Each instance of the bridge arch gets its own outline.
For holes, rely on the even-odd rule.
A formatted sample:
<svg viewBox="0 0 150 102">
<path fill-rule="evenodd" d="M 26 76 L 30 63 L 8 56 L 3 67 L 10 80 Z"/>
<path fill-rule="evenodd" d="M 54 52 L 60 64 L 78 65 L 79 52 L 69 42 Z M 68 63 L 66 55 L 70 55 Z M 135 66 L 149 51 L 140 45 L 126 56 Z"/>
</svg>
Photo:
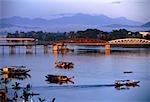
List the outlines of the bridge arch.
<svg viewBox="0 0 150 102">
<path fill-rule="evenodd" d="M 118 39 L 109 41 L 110 44 L 125 44 L 123 45 L 128 44 L 134 44 L 132 45 L 136 44 L 134 45 L 138 44 L 140 45 L 141 44 L 150 44 L 150 40 L 143 39 L 135 38 L 127 38 L 123 39 Z"/>
</svg>

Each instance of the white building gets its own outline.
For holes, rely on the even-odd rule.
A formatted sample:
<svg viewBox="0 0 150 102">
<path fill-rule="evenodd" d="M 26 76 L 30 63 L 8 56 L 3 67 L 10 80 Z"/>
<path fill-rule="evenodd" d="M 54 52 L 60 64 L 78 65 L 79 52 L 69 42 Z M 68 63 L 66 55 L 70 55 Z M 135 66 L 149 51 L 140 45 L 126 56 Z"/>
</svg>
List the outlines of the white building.
<svg viewBox="0 0 150 102">
<path fill-rule="evenodd" d="M 146 31 L 144 32 L 140 32 L 138 33 L 142 34 L 143 37 L 147 35 L 150 35 L 150 32 Z"/>
</svg>

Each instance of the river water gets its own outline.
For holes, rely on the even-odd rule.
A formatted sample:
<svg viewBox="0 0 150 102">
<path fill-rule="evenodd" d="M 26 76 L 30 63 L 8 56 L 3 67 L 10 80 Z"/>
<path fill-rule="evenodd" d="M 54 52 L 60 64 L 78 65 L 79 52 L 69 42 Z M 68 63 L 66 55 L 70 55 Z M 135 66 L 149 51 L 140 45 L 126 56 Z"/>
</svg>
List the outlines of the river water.
<svg viewBox="0 0 150 102">
<path fill-rule="evenodd" d="M 13 91 L 10 86 L 15 82 L 20 82 L 22 87 L 25 87 L 28 83 L 32 84 L 32 91 L 41 95 L 32 97 L 34 102 L 38 102 L 38 97 L 46 98 L 46 102 L 51 102 L 51 100 L 54 96 L 56 98 L 55 102 L 150 102 L 150 49 L 138 48 L 112 48 L 110 54 L 110 55 L 105 54 L 104 47 L 88 46 L 74 46 L 75 51 L 65 54 L 59 54 L 57 55 L 52 53 L 51 48 L 49 48 L 49 53 L 44 55 L 42 46 L 37 46 L 37 54 L 27 55 L 25 53 L 25 48 L 21 47 L 18 54 L 18 52 L 14 55 L 10 55 L 7 46 L 5 49 L 5 53 L 2 53 L 2 48 L 0 48 L 1 51 L 0 56 L 0 67 L 11 66 L 13 65 L 18 66 L 22 65 L 28 67 L 33 71 L 29 72 L 32 77 L 24 80 L 12 80 L 8 85 L 8 92 L 9 90 L 8 96 L 13 98 Z M 45 76 L 48 74 L 74 76 L 74 84 L 70 83 L 61 85 L 49 83 L 44 80 L 46 80 Z M 113 86 L 102 86 L 105 85 L 114 84 L 114 80 L 128 80 L 126 79 L 133 80 L 140 80 L 139 86 L 135 87 L 131 87 L 127 88 L 127 87 L 121 89 L 117 89 Z M 72 61 L 75 65 L 74 69 L 65 70 L 61 69 L 57 69 L 53 66 L 56 60 L 65 61 Z M 122 73 L 125 71 L 133 71 L 133 73 L 126 74 Z M 22 93 L 22 91 L 18 91 L 18 93 Z M 19 99 L 20 102 L 22 101 Z"/>
</svg>

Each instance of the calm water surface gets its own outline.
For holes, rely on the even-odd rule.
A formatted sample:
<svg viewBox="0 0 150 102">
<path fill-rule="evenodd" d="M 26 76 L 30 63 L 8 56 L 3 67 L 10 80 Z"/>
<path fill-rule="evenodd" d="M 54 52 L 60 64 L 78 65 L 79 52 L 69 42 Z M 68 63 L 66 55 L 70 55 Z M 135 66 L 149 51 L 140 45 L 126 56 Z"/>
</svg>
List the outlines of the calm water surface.
<svg viewBox="0 0 150 102">
<path fill-rule="evenodd" d="M 48 54 L 43 54 L 42 47 L 38 45 L 37 50 L 37 54 L 29 55 L 25 54 L 24 48 L 20 48 L 19 54 L 17 49 L 17 54 L 13 55 L 9 55 L 8 48 L 5 48 L 5 54 L 3 55 L 1 47 L 0 60 L 0 67 L 15 65 L 23 65 L 29 67 L 32 71 L 30 72 L 31 78 L 22 81 L 18 80 L 13 80 L 8 86 L 10 88 L 14 81 L 20 82 L 23 87 L 28 83 L 32 84 L 32 90 L 40 94 L 40 96 L 33 97 L 33 101 L 36 102 L 38 97 L 42 97 L 46 99 L 46 102 L 50 102 L 53 97 L 57 98 L 55 102 L 150 102 L 150 49 L 138 48 L 112 48 L 110 55 L 105 55 L 104 48 L 89 46 L 91 47 L 81 46 L 75 46 L 75 52 L 70 53 L 62 55 L 56 55 L 51 52 L 51 47 Z M 128 89 L 120 90 L 115 89 L 115 87 L 105 87 L 100 85 L 113 84 L 116 79 L 121 79 L 140 80 L 140 87 L 132 87 Z M 47 84 L 45 76 L 48 74 L 52 74 L 61 75 L 59 74 L 70 76 L 74 76 L 74 84 L 70 83 L 61 85 L 51 84 Z M 57 69 L 54 66 L 56 59 L 63 61 L 72 61 L 75 65 L 74 69 L 67 70 Z M 134 71 L 130 74 L 123 74 L 124 71 Z M 14 95 L 10 92 L 9 95 L 10 97 Z M 11 89 L 7 90 L 11 91 Z"/>
</svg>

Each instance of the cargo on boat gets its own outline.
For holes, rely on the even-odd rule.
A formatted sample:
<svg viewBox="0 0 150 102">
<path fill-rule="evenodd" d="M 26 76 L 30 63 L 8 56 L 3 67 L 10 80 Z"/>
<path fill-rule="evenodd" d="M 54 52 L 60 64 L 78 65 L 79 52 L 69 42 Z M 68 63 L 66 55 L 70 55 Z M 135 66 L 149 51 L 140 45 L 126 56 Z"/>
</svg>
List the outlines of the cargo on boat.
<svg viewBox="0 0 150 102">
<path fill-rule="evenodd" d="M 129 80 L 117 80 L 115 81 L 115 85 L 116 87 L 125 86 L 134 86 L 132 87 L 137 86 L 139 85 L 137 84 L 141 81 Z"/>
<path fill-rule="evenodd" d="M 60 61 L 56 61 L 55 64 L 55 68 L 59 68 L 68 69 L 74 68 L 74 64 L 71 62 L 66 62 Z"/>
<path fill-rule="evenodd" d="M 59 75 L 48 75 L 44 77 L 48 78 L 45 80 L 48 81 L 51 83 L 61 84 L 70 82 L 73 83 L 75 83 L 73 81 L 74 77 L 72 77 L 74 76 L 70 77 Z"/>
<path fill-rule="evenodd" d="M 10 67 L 5 67 L 1 69 L 0 70 L 1 73 L 4 74 L 25 74 L 30 71 L 32 70 L 28 69 L 24 66 L 8 66 Z"/>
</svg>

